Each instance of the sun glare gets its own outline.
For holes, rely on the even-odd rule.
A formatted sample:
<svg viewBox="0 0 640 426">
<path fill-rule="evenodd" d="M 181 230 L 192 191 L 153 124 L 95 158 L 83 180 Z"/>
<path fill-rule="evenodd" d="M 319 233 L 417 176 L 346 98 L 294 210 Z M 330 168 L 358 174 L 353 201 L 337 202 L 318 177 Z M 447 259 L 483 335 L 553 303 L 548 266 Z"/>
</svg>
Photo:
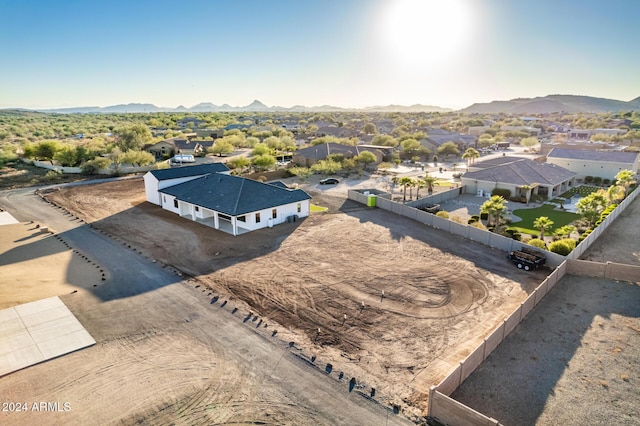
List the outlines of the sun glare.
<svg viewBox="0 0 640 426">
<path fill-rule="evenodd" d="M 389 0 L 381 10 L 379 33 L 385 55 L 403 65 L 421 66 L 449 59 L 460 53 L 471 33 L 472 13 L 469 0 Z"/>
</svg>

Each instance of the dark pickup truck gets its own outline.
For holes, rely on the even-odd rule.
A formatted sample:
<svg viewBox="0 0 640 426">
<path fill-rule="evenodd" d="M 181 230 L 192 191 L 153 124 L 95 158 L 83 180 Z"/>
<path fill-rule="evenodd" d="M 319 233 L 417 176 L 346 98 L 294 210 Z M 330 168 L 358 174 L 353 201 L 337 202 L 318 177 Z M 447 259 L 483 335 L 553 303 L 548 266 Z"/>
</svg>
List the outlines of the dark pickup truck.
<svg viewBox="0 0 640 426">
<path fill-rule="evenodd" d="M 521 250 L 511 251 L 508 257 L 515 264 L 516 264 L 518 268 L 528 271 L 532 269 L 536 269 L 540 267 L 545 264 L 546 258 L 544 254 L 535 250 L 528 248 L 523 247 Z"/>
</svg>

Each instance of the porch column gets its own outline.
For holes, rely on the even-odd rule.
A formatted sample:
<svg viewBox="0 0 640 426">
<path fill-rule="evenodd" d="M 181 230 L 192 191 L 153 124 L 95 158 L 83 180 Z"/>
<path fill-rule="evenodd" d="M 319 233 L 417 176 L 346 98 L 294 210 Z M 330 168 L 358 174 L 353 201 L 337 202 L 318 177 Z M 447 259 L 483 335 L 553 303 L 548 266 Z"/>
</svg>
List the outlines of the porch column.
<svg viewBox="0 0 640 426">
<path fill-rule="evenodd" d="M 232 216 L 231 220 L 232 228 L 232 232 L 234 236 L 236 236 L 238 235 L 237 230 L 237 220 L 235 216 Z"/>
<path fill-rule="evenodd" d="M 219 222 L 218 213 L 214 211 L 213 217 L 214 219 L 214 227 L 215 229 L 219 229 Z"/>
</svg>

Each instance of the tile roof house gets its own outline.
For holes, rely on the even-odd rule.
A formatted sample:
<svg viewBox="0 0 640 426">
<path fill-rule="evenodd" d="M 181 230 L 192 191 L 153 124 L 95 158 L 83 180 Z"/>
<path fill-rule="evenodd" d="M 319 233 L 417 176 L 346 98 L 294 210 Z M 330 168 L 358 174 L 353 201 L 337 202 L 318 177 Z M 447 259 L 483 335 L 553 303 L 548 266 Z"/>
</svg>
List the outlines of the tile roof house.
<svg viewBox="0 0 640 426">
<path fill-rule="evenodd" d="M 233 235 L 237 235 L 308 216 L 310 212 L 310 195 L 299 189 L 289 189 L 283 182 L 264 183 L 241 177 L 231 176 L 226 166 L 220 162 L 200 165 L 150 171 L 144 176 L 146 200 L 181 216 Z"/>
<path fill-rule="evenodd" d="M 305 148 L 300 149 L 294 152 L 292 162 L 299 165 L 308 167 L 318 161 L 326 159 L 330 154 L 342 154 L 346 158 L 352 158 L 364 151 L 372 152 L 376 157 L 377 162 L 381 162 L 387 154 L 387 152 L 375 146 L 364 146 L 358 145 L 354 146 L 335 143 L 324 143 L 315 145 Z"/>
<path fill-rule="evenodd" d="M 466 193 L 485 194 L 490 194 L 494 188 L 509 189 L 512 197 L 522 197 L 528 199 L 531 194 L 537 194 L 548 200 L 564 192 L 574 185 L 576 173 L 565 169 L 557 165 L 537 162 L 528 159 L 513 157 L 503 157 L 488 164 L 476 163 L 473 171 L 465 173 L 461 178 L 462 183 L 466 188 Z"/>
<path fill-rule="evenodd" d="M 447 142 L 451 141 L 457 144 L 460 144 L 465 147 L 472 147 L 476 146 L 477 136 L 457 133 L 441 129 L 428 129 L 426 138 L 421 141 L 422 144 L 435 151 L 438 147 Z"/>
<path fill-rule="evenodd" d="M 582 179 L 587 176 L 600 177 L 603 179 L 613 179 L 618 172 L 622 170 L 631 170 L 637 174 L 640 158 L 640 152 L 608 151 L 600 151 L 576 149 L 554 148 L 547 154 L 547 163 L 554 164 L 576 173 L 578 178 Z"/>
</svg>

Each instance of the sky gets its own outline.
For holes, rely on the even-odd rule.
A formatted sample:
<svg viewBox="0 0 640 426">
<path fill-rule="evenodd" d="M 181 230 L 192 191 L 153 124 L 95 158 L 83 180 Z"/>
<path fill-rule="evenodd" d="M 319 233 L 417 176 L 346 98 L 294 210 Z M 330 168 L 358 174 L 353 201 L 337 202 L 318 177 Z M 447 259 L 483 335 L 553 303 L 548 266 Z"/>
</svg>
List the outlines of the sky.
<svg viewBox="0 0 640 426">
<path fill-rule="evenodd" d="M 166 107 L 191 106 L 203 102 L 244 106 L 257 99 L 269 106 L 330 105 L 351 108 L 386 105 L 431 105 L 459 109 L 477 102 L 559 94 L 587 95 L 628 101 L 640 96 L 640 0 L 187 0 L 177 1 L 155 0 L 64 1 L 0 0 L 0 108 L 50 108 L 145 103 Z"/>
</svg>

